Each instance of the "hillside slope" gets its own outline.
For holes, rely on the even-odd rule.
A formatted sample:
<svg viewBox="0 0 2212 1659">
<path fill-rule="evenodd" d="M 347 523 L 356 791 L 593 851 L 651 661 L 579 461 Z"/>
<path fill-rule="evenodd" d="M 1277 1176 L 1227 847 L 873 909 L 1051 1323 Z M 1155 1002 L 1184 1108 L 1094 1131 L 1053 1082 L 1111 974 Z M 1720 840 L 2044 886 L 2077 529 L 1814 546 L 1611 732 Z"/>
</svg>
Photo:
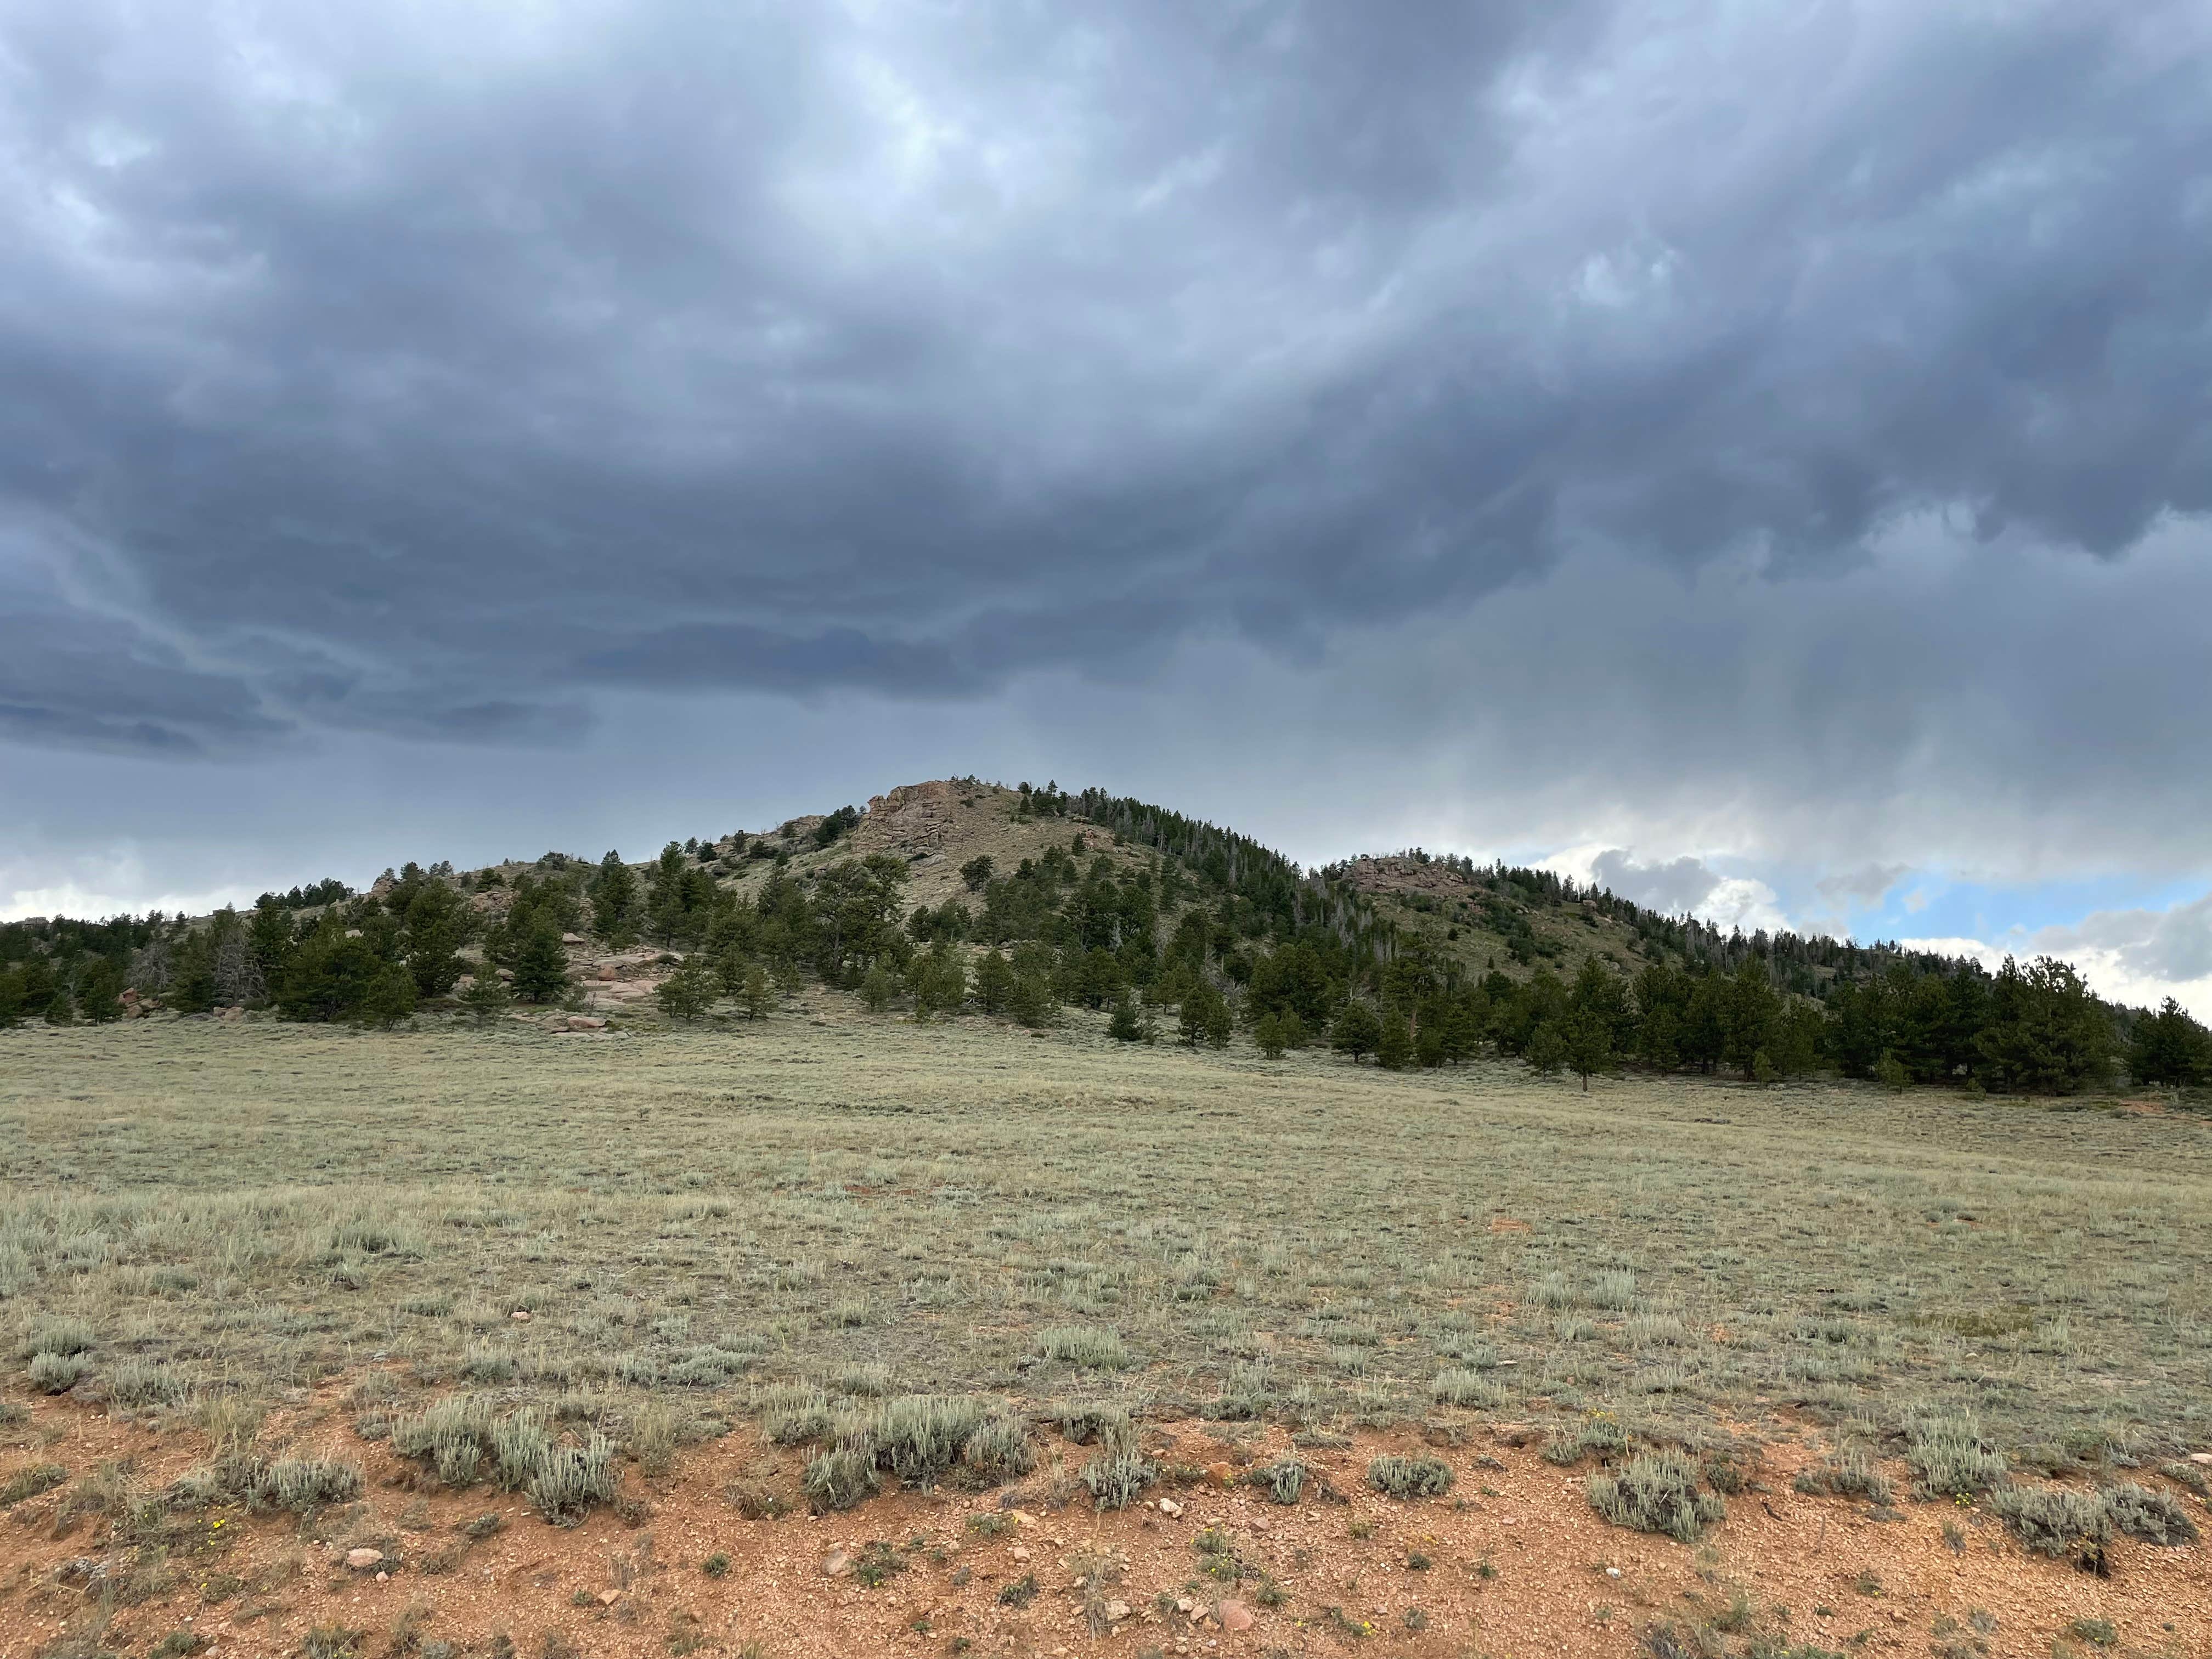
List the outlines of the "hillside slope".
<svg viewBox="0 0 2212 1659">
<path fill-rule="evenodd" d="M 1553 872 L 1407 850 L 1309 871 L 1250 837 L 1131 798 L 965 778 L 902 785 L 855 807 L 668 844 L 650 861 L 556 853 L 469 871 L 410 863 L 357 895 L 336 879 L 263 897 L 251 915 L 28 922 L 0 928 L 0 1021 L 274 1006 L 289 1018 L 389 1023 L 469 998 L 479 1016 L 497 1011 L 491 973 L 526 1000 L 586 1017 L 660 1006 L 680 1019 L 740 1003 L 755 1018 L 811 978 L 920 1016 L 973 1010 L 1039 1024 L 1062 1006 L 1174 1007 L 1184 1036 L 1224 1043 L 1241 1028 L 1264 1048 L 1328 1036 L 1350 1054 L 1431 1066 L 1490 1051 L 1587 1071 L 1632 1058 L 1648 1066 L 1784 1076 L 1831 1064 L 1850 1074 L 2070 1094 L 2103 1082 L 2123 1047 L 2137 1082 L 2212 1082 L 2212 1036 L 2176 1008 L 2150 1017 L 2101 1005 L 2063 963 L 1991 975 L 1977 963 L 1825 938 L 1741 933 L 1656 913 Z M 1136 1035 L 1146 1017 L 1124 1007 L 1122 1034 Z"/>
</svg>

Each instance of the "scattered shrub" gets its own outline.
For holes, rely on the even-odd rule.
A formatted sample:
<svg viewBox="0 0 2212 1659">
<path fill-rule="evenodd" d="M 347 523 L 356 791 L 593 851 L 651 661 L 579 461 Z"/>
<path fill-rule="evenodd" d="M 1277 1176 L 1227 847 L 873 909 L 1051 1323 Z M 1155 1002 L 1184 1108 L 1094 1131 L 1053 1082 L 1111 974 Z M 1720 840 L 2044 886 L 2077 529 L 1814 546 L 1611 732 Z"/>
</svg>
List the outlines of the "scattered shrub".
<svg viewBox="0 0 2212 1659">
<path fill-rule="evenodd" d="M 841 1442 L 872 1448 L 876 1461 L 906 1482 L 928 1487 L 951 1468 L 985 1419 L 985 1407 L 975 1398 L 951 1395 L 902 1395 L 884 1401 L 871 1413 L 859 1429 L 841 1436 Z"/>
<path fill-rule="evenodd" d="M 556 1449 L 556 1440 L 547 1430 L 538 1410 L 526 1407 L 491 1426 L 489 1480 L 501 1490 L 518 1491 L 526 1489 Z"/>
<path fill-rule="evenodd" d="M 1893 1486 L 1864 1451 L 1856 1448 L 1844 1448 L 1816 1467 L 1800 1471 L 1793 1483 L 1796 1491 L 1806 1494 L 1863 1498 L 1876 1504 L 1887 1504 L 1893 1498 Z"/>
<path fill-rule="evenodd" d="M 2113 1519 L 2103 1496 L 2062 1488 L 2008 1486 L 1996 1491 L 1990 1498 L 1990 1507 L 2026 1547 L 2054 1559 L 2069 1559 L 2084 1570 L 2102 1573 Z"/>
<path fill-rule="evenodd" d="M 1559 1467 L 1570 1467 L 1592 1454 L 1608 1460 L 1626 1455 L 1630 1443 L 1626 1430 L 1616 1419 L 1596 1414 L 1571 1427 L 1554 1426 L 1540 1454 L 1547 1462 Z"/>
<path fill-rule="evenodd" d="M 2168 1478 L 2181 1485 L 2201 1498 L 2212 1502 L 2212 1475 L 2209 1475 L 2203 1468 L 2186 1462 L 2174 1462 L 2164 1465 L 2160 1472 Z"/>
<path fill-rule="evenodd" d="M 1133 1428 L 1124 1420 L 1121 1425 L 1101 1435 L 1098 1449 L 1080 1472 L 1080 1479 L 1093 1495 L 1095 1507 L 1101 1510 L 1125 1508 L 1158 1474 L 1157 1468 L 1142 1455 Z"/>
<path fill-rule="evenodd" d="M 1438 1401 L 1456 1406 L 1495 1408 L 1504 1405 L 1508 1397 L 1504 1387 L 1475 1370 L 1454 1367 L 1439 1372 L 1431 1382 L 1431 1394 Z"/>
<path fill-rule="evenodd" d="M 726 1387 L 732 1379 L 757 1360 L 757 1353 L 731 1349 L 715 1344 L 691 1348 L 672 1362 L 664 1376 L 672 1386 L 705 1389 Z"/>
<path fill-rule="evenodd" d="M 1592 1475 L 1584 1488 L 1589 1502 L 1608 1522 L 1633 1529 L 1662 1534 L 1683 1542 L 1695 1542 L 1706 1528 L 1725 1517 L 1726 1502 L 1719 1494 L 1698 1492 L 1696 1466 L 1680 1450 L 1669 1449 L 1634 1455 L 1620 1471 Z"/>
<path fill-rule="evenodd" d="M 392 1447 L 399 1456 L 427 1460 L 444 1483 L 459 1488 L 471 1485 L 479 1476 L 480 1466 L 490 1454 L 494 1420 L 490 1401 L 481 1396 L 457 1395 L 434 1401 L 420 1414 L 395 1419 L 391 1431 Z"/>
<path fill-rule="evenodd" d="M 1450 1490 L 1455 1480 L 1451 1468 L 1441 1460 L 1431 1457 L 1407 1457 L 1386 1454 L 1371 1460 L 1366 1473 L 1368 1482 L 1376 1491 L 1401 1500 L 1440 1496 Z"/>
<path fill-rule="evenodd" d="M 528 1500 L 549 1522 L 570 1527 L 581 1520 L 592 1504 L 613 1502 L 617 1492 L 613 1443 L 602 1435 L 593 1434 L 583 1446 L 551 1446 L 532 1474 L 527 1486 Z"/>
<path fill-rule="evenodd" d="M 303 1639 L 301 1651 L 303 1659 L 358 1659 L 368 1634 L 365 1629 L 351 1628 L 335 1623 L 330 1626 L 311 1628 Z"/>
<path fill-rule="evenodd" d="M 1282 1505 L 1294 1505 L 1298 1500 L 1310 1474 L 1307 1466 L 1295 1458 L 1285 1458 L 1276 1462 L 1254 1470 L 1247 1479 L 1265 1489 L 1271 1501 Z"/>
<path fill-rule="evenodd" d="M 0 1485 L 0 1509 L 42 1494 L 64 1483 L 68 1479 L 68 1471 L 58 1465 L 41 1462 L 22 1469 Z"/>
<path fill-rule="evenodd" d="M 1989 1492 L 2007 1479 L 2007 1463 L 1970 1416 L 1926 1419 L 1912 1425 L 1905 1461 L 1916 1474 L 1915 1495 L 1923 1498 L 1971 1498 Z"/>
<path fill-rule="evenodd" d="M 89 1324 L 77 1317 L 57 1317 L 42 1320 L 33 1327 L 22 1351 L 26 1358 L 33 1358 L 41 1354 L 74 1356 L 88 1351 L 94 1345 L 94 1334 Z"/>
<path fill-rule="evenodd" d="M 841 1446 L 811 1459 L 805 1468 L 804 1489 L 811 1503 L 817 1509 L 842 1510 L 851 1507 L 880 1490 L 881 1483 L 872 1454 Z"/>
<path fill-rule="evenodd" d="M 1024 1423 L 1004 1414 L 993 1414 L 980 1424 L 968 1439 L 963 1451 L 963 1462 L 987 1484 L 1002 1484 L 1030 1473 L 1036 1467 L 1036 1455 Z"/>
<path fill-rule="evenodd" d="M 501 1350 L 479 1344 L 472 1344 L 465 1350 L 462 1367 L 463 1375 L 472 1382 L 495 1383 L 512 1381 L 517 1374 L 518 1364 L 512 1355 Z"/>
<path fill-rule="evenodd" d="M 184 1398 L 186 1391 L 184 1381 L 163 1365 L 139 1359 L 123 1359 L 111 1367 L 106 1380 L 110 1396 L 118 1406 L 175 1405 Z"/>
<path fill-rule="evenodd" d="M 79 1355 L 43 1352 L 32 1357 L 27 1368 L 28 1378 L 33 1386 L 51 1395 L 66 1393 L 87 1376 L 92 1368 Z"/>
<path fill-rule="evenodd" d="M 266 1466 L 253 1482 L 252 1493 L 257 1507 L 275 1508 L 301 1515 L 331 1504 L 350 1501 L 361 1495 L 365 1485 L 362 1471 L 357 1465 L 334 1460 L 285 1460 Z"/>
<path fill-rule="evenodd" d="M 762 1425 L 764 1435 L 776 1444 L 791 1445 L 823 1438 L 830 1433 L 832 1418 L 829 1397 L 817 1389 L 788 1386 L 770 1390 L 763 1404 Z"/>
<path fill-rule="evenodd" d="M 832 1382 L 840 1393 L 856 1396 L 879 1397 L 891 1393 L 892 1381 L 889 1367 L 873 1363 L 842 1367 Z"/>
<path fill-rule="evenodd" d="M 1042 1359 L 1097 1370 L 1121 1370 L 1132 1364 L 1132 1357 L 1119 1334 L 1112 1329 L 1072 1326 L 1048 1328 L 1038 1333 L 1039 1352 Z"/>
<path fill-rule="evenodd" d="M 1636 1275 L 1632 1269 L 1623 1268 L 1603 1269 L 1592 1276 L 1585 1300 L 1588 1305 L 1603 1310 L 1626 1310 L 1633 1305 L 1636 1295 Z"/>
<path fill-rule="evenodd" d="M 2115 1485 L 2102 1494 L 2114 1528 L 2124 1535 L 2148 1543 L 2163 1546 L 2182 1546 L 2197 1542 L 2200 1529 L 2178 1500 L 2166 1492 L 2130 1482 Z"/>
</svg>

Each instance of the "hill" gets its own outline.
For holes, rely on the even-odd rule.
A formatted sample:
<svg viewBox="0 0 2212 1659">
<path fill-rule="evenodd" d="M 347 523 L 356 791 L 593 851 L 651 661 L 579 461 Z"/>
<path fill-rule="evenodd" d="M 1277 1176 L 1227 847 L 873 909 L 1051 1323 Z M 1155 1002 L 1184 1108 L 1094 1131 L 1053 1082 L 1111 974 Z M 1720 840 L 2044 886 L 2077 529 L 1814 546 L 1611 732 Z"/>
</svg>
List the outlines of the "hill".
<svg viewBox="0 0 2212 1659">
<path fill-rule="evenodd" d="M 1170 1011 L 1186 1040 L 1227 1042 L 1240 1031 L 1268 1051 L 1327 1040 L 1352 1060 L 1435 1067 L 1490 1051 L 1588 1075 L 1626 1063 L 1778 1078 L 1828 1066 L 1856 1077 L 2037 1092 L 2075 1093 L 2110 1081 L 2121 1055 L 2135 1084 L 2191 1087 L 2212 1079 L 2212 1036 L 2172 1005 L 2155 1014 L 2103 1005 L 2066 964 L 2042 962 L 1992 975 L 1975 963 L 1821 937 L 1725 932 L 1545 872 L 1407 850 L 1307 870 L 1250 836 L 1132 798 L 964 777 L 900 786 L 867 802 L 763 828 L 672 840 L 650 861 L 558 853 L 471 870 L 408 863 L 357 893 L 336 878 L 262 898 L 250 915 L 30 921 L 0 927 L 0 1016 L 102 1018 L 267 1006 L 289 1018 L 385 1023 L 445 1011 L 498 1012 L 504 986 L 568 1029 L 606 1017 L 756 1015 L 811 977 L 926 1016 L 971 1010 L 1041 1024 L 1062 1007 L 1119 1009 L 1121 1035 L 1147 1035 Z"/>
</svg>

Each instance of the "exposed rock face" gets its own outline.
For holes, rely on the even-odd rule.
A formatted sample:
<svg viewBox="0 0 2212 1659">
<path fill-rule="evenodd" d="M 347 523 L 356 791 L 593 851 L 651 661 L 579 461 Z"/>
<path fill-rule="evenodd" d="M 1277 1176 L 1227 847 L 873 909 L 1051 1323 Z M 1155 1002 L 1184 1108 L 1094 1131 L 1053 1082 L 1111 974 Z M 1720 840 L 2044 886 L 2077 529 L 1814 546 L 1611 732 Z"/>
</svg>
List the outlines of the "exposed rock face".
<svg viewBox="0 0 2212 1659">
<path fill-rule="evenodd" d="M 861 831 L 870 843 L 886 850 L 911 856 L 940 851 L 947 840 L 956 805 L 955 787 L 948 781 L 940 780 L 896 787 L 886 794 L 871 799 Z"/>
<path fill-rule="evenodd" d="M 1468 884 L 1455 870 L 1438 861 L 1427 862 L 1399 855 L 1356 857 L 1343 866 L 1343 873 L 1356 889 L 1369 893 L 1418 892 L 1445 896 L 1459 896 L 1469 891 Z"/>
</svg>

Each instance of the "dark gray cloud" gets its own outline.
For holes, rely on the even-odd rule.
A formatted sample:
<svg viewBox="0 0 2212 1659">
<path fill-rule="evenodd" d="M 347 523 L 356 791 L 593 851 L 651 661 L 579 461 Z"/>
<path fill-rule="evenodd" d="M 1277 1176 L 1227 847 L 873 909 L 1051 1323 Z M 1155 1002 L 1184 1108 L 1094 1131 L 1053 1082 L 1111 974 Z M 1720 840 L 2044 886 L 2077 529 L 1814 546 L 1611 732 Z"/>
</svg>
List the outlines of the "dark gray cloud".
<svg viewBox="0 0 2212 1659">
<path fill-rule="evenodd" d="M 1681 570 L 1732 557 L 1817 592 L 1905 515 L 1944 512 L 1991 543 L 2121 557 L 2164 518 L 2212 508 L 2212 248 L 2202 209 L 2212 131 L 2205 12 L 2194 4 L 1974 10 L 1840 3 L 1746 15 L 1698 7 L 972 6 L 757 14 L 714 7 L 194 9 L 29 1 L 0 26 L 0 510 L 24 530 L 0 551 L 59 592 L 0 678 L 0 733 L 17 742 L 225 753 L 331 728 L 496 744 L 568 741 L 610 687 L 978 697 L 1041 669 L 1140 679 L 1185 640 L 1228 634 L 1308 664 L 1347 634 L 1455 614 L 1590 547 Z M 1884 718 L 1881 645 L 1844 670 Z"/>
</svg>

